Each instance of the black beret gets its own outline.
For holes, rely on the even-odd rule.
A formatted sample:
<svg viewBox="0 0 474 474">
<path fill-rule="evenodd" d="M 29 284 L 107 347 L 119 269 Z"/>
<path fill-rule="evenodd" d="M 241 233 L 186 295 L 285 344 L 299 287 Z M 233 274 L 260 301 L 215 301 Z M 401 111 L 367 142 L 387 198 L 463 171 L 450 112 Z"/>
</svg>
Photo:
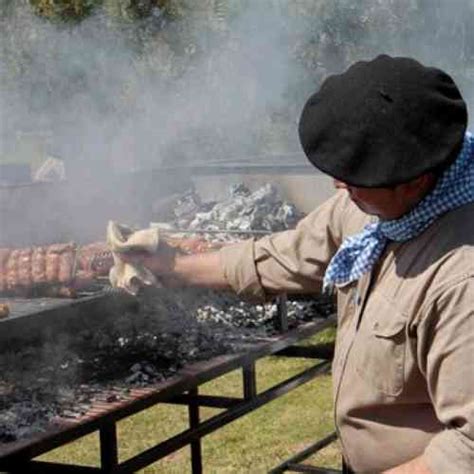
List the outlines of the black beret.
<svg viewBox="0 0 474 474">
<path fill-rule="evenodd" d="M 356 62 L 344 73 L 328 77 L 317 92 L 309 98 L 303 109 L 299 124 L 299 133 L 301 144 L 308 158 L 315 167 L 337 179 L 354 186 L 367 187 L 385 187 L 407 182 L 425 173 L 442 167 L 453 161 L 461 149 L 467 124 L 467 108 L 459 90 L 450 76 L 439 69 L 426 67 L 413 59 L 381 55 L 371 61 Z"/>
</svg>

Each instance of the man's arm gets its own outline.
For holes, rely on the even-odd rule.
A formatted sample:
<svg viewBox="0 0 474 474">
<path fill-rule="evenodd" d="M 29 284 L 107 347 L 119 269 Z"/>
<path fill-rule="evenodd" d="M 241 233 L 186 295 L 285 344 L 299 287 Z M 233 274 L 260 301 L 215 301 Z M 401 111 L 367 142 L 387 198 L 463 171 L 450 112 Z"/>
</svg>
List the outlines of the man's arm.
<svg viewBox="0 0 474 474">
<path fill-rule="evenodd" d="M 230 289 L 241 296 L 261 300 L 280 292 L 297 293 L 316 293 L 320 287 L 327 264 L 336 251 L 342 240 L 342 222 L 354 221 L 353 226 L 358 229 L 363 227 L 366 216 L 359 212 L 352 205 L 351 212 L 346 212 L 350 201 L 344 191 L 335 195 L 301 221 L 295 229 L 276 233 L 257 240 L 249 240 L 225 246 L 216 252 L 186 256 L 180 255 L 163 240 L 156 254 L 126 254 L 122 257 L 132 263 L 140 263 L 151 270 L 166 286 L 194 286 L 218 289 Z"/>
<path fill-rule="evenodd" d="M 225 277 L 219 251 L 193 255 L 181 255 L 177 254 L 165 265 L 159 254 L 148 257 L 143 264 L 163 280 L 169 286 L 187 286 L 202 287 L 220 290 L 228 290 L 230 287 Z"/>
<path fill-rule="evenodd" d="M 151 271 L 167 286 L 191 286 L 225 290 L 230 289 L 224 274 L 220 254 L 218 251 L 191 255 L 183 255 L 178 253 L 175 249 L 164 242 L 160 244 L 158 252 L 154 254 L 149 254 L 144 252 L 129 254 L 123 254 L 122 259 L 131 263 L 140 263 L 146 267 Z"/>
<path fill-rule="evenodd" d="M 382 474 L 434 474 L 429 468 L 422 456 L 420 456 L 404 464 L 390 469 L 382 472 Z"/>
<path fill-rule="evenodd" d="M 445 428 L 434 436 L 423 453 L 423 459 L 432 472 L 437 474 L 452 473 L 467 473 L 474 472 L 474 368 L 473 364 L 474 344 L 474 333 L 473 329 L 474 311 L 472 304 L 474 300 L 474 275 L 466 274 L 445 285 L 426 305 L 417 328 L 418 342 L 419 368 L 426 377 L 428 390 L 438 419 Z"/>
<path fill-rule="evenodd" d="M 257 299 L 264 299 L 281 292 L 292 294 L 314 294 L 319 292 L 327 265 L 342 241 L 345 231 L 354 228 L 358 231 L 364 226 L 366 217 L 353 205 L 345 192 L 339 192 L 298 223 L 296 229 L 276 233 L 262 238 L 256 241 L 248 241 L 235 245 L 227 246 L 220 250 L 224 274 L 230 286 L 238 295 Z"/>
</svg>

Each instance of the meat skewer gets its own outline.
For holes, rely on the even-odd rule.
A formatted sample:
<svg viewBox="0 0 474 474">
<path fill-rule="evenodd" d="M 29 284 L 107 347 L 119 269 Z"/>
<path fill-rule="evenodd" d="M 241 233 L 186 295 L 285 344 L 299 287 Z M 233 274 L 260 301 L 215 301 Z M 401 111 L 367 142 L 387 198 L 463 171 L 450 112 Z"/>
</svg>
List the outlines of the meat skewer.
<svg viewBox="0 0 474 474">
<path fill-rule="evenodd" d="M 10 248 L 0 248 L 0 295 L 29 297 L 34 296 L 65 297 L 76 297 L 78 291 L 86 288 L 99 278 L 107 276 L 114 263 L 112 253 L 105 242 L 97 242 L 82 246 L 70 242 L 16 249 Z M 166 243 L 181 253 L 199 253 L 218 248 L 218 244 L 214 244 L 199 238 L 182 239 L 165 238 Z"/>
<path fill-rule="evenodd" d="M 54 289 L 64 286 L 73 286 L 74 275 L 73 266 L 77 251 L 76 245 L 72 243 L 57 244 L 41 247 L 31 247 L 16 249 L 0 248 L 0 293 L 15 296 L 32 296 L 37 293 L 44 294 L 55 294 Z"/>
</svg>

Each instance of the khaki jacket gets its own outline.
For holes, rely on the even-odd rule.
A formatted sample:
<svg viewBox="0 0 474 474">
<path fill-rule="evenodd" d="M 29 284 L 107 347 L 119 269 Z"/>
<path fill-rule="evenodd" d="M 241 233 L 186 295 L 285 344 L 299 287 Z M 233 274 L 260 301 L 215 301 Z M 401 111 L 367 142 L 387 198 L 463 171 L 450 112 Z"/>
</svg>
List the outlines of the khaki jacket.
<svg viewBox="0 0 474 474">
<path fill-rule="evenodd" d="M 474 204 L 468 204 L 443 215 L 418 237 L 403 243 L 390 243 L 373 271 L 356 282 L 338 289 L 338 326 L 335 357 L 333 364 L 333 380 L 336 423 L 345 458 L 356 472 L 378 472 L 404 463 L 422 454 L 433 472 L 441 474 L 474 473 Z M 371 218 L 358 209 L 342 190 L 300 222 L 296 229 L 280 233 L 255 241 L 247 241 L 221 249 L 221 261 L 228 282 L 237 293 L 254 298 L 264 298 L 275 292 L 306 293 L 320 291 L 325 268 L 345 237 L 360 232 Z"/>
</svg>

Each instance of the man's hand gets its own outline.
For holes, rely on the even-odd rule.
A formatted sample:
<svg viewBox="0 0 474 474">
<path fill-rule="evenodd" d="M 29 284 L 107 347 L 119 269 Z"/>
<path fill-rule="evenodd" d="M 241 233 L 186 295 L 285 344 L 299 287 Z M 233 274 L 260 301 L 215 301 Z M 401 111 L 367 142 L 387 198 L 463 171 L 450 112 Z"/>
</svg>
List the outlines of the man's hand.
<svg viewBox="0 0 474 474">
<path fill-rule="evenodd" d="M 155 253 L 150 253 L 145 251 L 137 252 L 128 252 L 120 254 L 120 258 L 125 262 L 134 265 L 142 265 L 147 268 L 158 277 L 163 277 L 173 272 L 175 261 L 177 254 L 176 250 L 168 245 L 164 242 L 161 242 L 158 249 Z"/>
</svg>

